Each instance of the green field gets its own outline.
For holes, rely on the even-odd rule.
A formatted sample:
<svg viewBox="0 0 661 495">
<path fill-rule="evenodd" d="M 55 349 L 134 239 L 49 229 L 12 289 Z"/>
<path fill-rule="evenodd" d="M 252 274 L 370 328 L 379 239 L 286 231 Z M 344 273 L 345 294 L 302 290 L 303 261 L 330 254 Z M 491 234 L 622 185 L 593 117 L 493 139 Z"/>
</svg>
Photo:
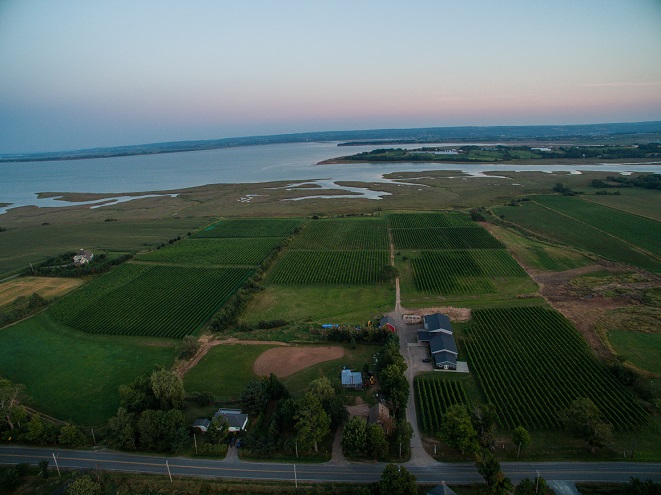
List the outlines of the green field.
<svg viewBox="0 0 661 495">
<path fill-rule="evenodd" d="M 636 366 L 644 370 L 654 373 L 661 374 L 661 333 L 647 333 L 631 331 L 616 330 L 612 330 L 607 333 L 608 340 L 618 354 Z"/>
<path fill-rule="evenodd" d="M 610 260 L 625 262 L 656 272 L 661 272 L 661 262 L 638 250 L 629 243 L 553 210 L 531 201 L 523 203 L 517 207 L 500 207 L 492 209 L 496 215 L 504 215 L 505 221 L 516 224 L 543 237 L 574 246 L 580 249 L 592 252 Z"/>
<path fill-rule="evenodd" d="M 642 217 L 592 203 L 574 197 L 554 196 L 536 196 L 535 202 L 575 219 L 648 251 L 657 257 L 661 259 L 661 222 Z M 661 204 L 661 193 L 658 198 Z"/>
<path fill-rule="evenodd" d="M 397 213 L 388 215 L 388 221 L 391 229 L 403 229 L 410 228 L 423 229 L 452 227 L 469 226 L 475 226 L 474 222 L 465 214 L 460 212 L 437 212 L 433 213 Z"/>
<path fill-rule="evenodd" d="M 503 249 L 503 245 L 483 228 L 478 226 L 468 227 L 423 228 L 391 229 L 395 249 L 402 250 L 433 249 Z"/>
<path fill-rule="evenodd" d="M 121 266 L 63 298 L 54 305 L 52 311 L 58 320 L 74 328 L 92 333 L 99 333 L 180 338 L 185 335 L 195 333 L 243 283 L 254 270 L 247 268 L 212 268 L 141 265 L 130 263 Z"/>
<path fill-rule="evenodd" d="M 263 219 L 240 219 L 231 219 L 223 220 L 208 227 L 195 234 L 195 238 L 246 238 L 269 237 L 285 238 L 290 236 L 299 228 L 303 226 L 303 221 L 299 219 L 273 218 Z"/>
<path fill-rule="evenodd" d="M 70 420 L 82 425 L 96 425 L 104 422 L 115 413 L 119 403 L 118 385 L 130 383 L 137 376 L 151 371 L 155 365 L 170 367 L 176 355 L 176 342 L 171 340 L 132 338 L 87 334 L 73 330 L 56 322 L 48 312 L 43 312 L 27 320 L 0 330 L 0 374 L 16 383 L 24 384 L 31 399 L 28 404 L 42 412 L 63 420 Z"/>
<path fill-rule="evenodd" d="M 274 346 L 268 345 L 238 345 L 219 345 L 212 347 L 194 368 L 184 375 L 184 387 L 187 392 L 211 392 L 219 400 L 223 401 L 237 399 L 249 381 L 256 379 L 257 375 L 253 371 L 253 365 L 256 358 L 265 351 Z"/>
<path fill-rule="evenodd" d="M 374 284 L 379 282 L 381 270 L 389 263 L 389 256 L 387 251 L 302 251 L 291 250 L 284 253 L 278 260 L 267 278 L 268 283 L 279 284 Z"/>
<path fill-rule="evenodd" d="M 380 316 L 394 307 L 395 299 L 394 286 L 387 284 L 373 286 L 314 286 L 270 285 L 255 295 L 243 315 L 242 320 L 254 326 L 261 320 L 285 320 L 289 322 L 355 324 L 365 324 L 367 320 Z"/>
<path fill-rule="evenodd" d="M 621 194 L 617 195 L 598 195 L 592 194 L 583 196 L 582 199 L 588 201 L 636 215 L 646 217 L 661 222 L 661 208 L 659 208 L 659 202 L 661 202 L 661 193 L 657 190 L 653 190 L 637 188 L 623 188 L 616 190 Z"/>
<path fill-rule="evenodd" d="M 530 430 L 554 430 L 559 428 L 558 412 L 568 406 L 572 400 L 581 397 L 590 398 L 617 430 L 635 430 L 644 425 L 648 418 L 646 411 L 637 403 L 628 390 L 624 389 L 603 364 L 595 358 L 587 344 L 570 323 L 554 310 L 539 307 L 474 310 L 472 323 L 466 328 L 463 344 L 468 352 L 470 367 L 475 373 L 482 389 L 488 400 L 496 406 L 502 427 L 510 430 L 521 424 Z"/>
<path fill-rule="evenodd" d="M 389 241 L 386 222 L 384 218 L 372 219 L 352 218 L 350 219 L 328 219 L 316 220 L 308 223 L 301 233 L 297 235 L 289 247 L 291 249 L 318 250 L 389 250 Z"/>
<path fill-rule="evenodd" d="M 427 294 L 470 294 L 495 293 L 497 289 L 492 279 L 508 279 L 515 278 L 528 279 L 528 275 L 505 250 L 441 250 L 437 251 L 423 251 L 419 257 L 411 260 L 416 287 L 419 292 Z M 530 284 L 533 291 L 535 284 Z"/>
<path fill-rule="evenodd" d="M 160 249 L 139 256 L 135 260 L 183 265 L 238 265 L 257 266 L 274 250 L 282 244 L 282 240 L 277 238 L 220 238 L 216 239 L 188 239 Z"/>
<path fill-rule="evenodd" d="M 470 405 L 468 397 L 461 381 L 438 379 L 424 375 L 415 377 L 414 384 L 415 397 L 419 417 L 423 432 L 432 435 L 437 433 L 440 429 L 442 417 L 450 406 L 458 404 Z"/>
<path fill-rule="evenodd" d="M 563 271 L 588 265 L 594 262 L 584 255 L 576 251 L 548 243 L 544 243 L 524 236 L 512 230 L 500 226 L 492 225 L 490 228 L 493 235 L 506 245 L 509 250 L 513 252 L 514 256 L 526 266 L 534 269 L 546 271 Z"/>
</svg>

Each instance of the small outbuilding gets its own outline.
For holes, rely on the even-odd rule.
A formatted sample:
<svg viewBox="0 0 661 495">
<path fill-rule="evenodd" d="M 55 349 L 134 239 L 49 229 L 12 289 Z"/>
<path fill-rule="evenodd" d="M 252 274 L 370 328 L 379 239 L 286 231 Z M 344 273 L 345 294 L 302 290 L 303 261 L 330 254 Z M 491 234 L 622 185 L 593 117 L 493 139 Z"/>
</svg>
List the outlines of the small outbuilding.
<svg viewBox="0 0 661 495">
<path fill-rule="evenodd" d="M 201 432 L 206 433 L 208 430 L 210 424 L 210 420 L 205 418 L 201 418 L 203 419 L 196 419 L 193 424 L 193 428 Z"/>
<path fill-rule="evenodd" d="M 445 484 L 445 482 L 442 482 L 442 484 L 435 487 L 426 492 L 426 495 L 458 495 L 454 491 Z"/>
<path fill-rule="evenodd" d="M 390 416 L 389 409 L 384 405 L 379 402 L 373 406 L 369 408 L 368 419 L 368 424 L 370 425 L 376 423 L 382 424 L 388 420 Z"/>
<path fill-rule="evenodd" d="M 395 323 L 394 319 L 388 316 L 385 316 L 381 319 L 379 324 L 380 328 L 386 328 L 392 332 L 396 331 Z"/>
<path fill-rule="evenodd" d="M 360 390 L 363 388 L 362 373 L 358 372 L 354 372 L 348 369 L 343 369 L 341 373 L 341 383 L 343 387 L 347 389 Z"/>
</svg>

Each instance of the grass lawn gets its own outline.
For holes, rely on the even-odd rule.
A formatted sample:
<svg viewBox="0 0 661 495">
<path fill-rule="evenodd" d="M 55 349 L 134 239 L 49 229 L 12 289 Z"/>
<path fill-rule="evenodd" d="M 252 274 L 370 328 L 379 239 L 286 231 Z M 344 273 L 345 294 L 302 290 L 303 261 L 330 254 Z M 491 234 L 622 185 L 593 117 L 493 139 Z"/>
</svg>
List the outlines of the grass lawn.
<svg viewBox="0 0 661 495">
<path fill-rule="evenodd" d="M 268 285 L 264 291 L 257 293 L 243 314 L 242 319 L 252 325 L 256 325 L 258 321 L 282 319 L 292 323 L 298 322 L 352 324 L 364 324 L 369 320 L 380 316 L 393 309 L 395 300 L 394 284 L 381 284 L 370 286 L 282 286 Z"/>
<path fill-rule="evenodd" d="M 362 371 L 364 364 L 373 364 L 373 355 L 379 350 L 380 346 L 376 345 L 362 345 L 358 344 L 355 349 L 351 349 L 350 346 L 345 346 L 345 355 L 341 358 L 334 360 L 324 362 L 305 369 L 287 377 L 282 378 L 281 380 L 289 391 L 295 397 L 300 396 L 304 394 L 310 382 L 320 377 L 325 376 L 332 380 L 335 379 L 340 379 L 340 373 L 344 365 L 357 371 Z M 364 392 L 347 392 L 352 395 L 360 395 Z"/>
<path fill-rule="evenodd" d="M 257 357 L 272 346 L 268 345 L 219 345 L 212 347 L 199 363 L 184 376 L 184 387 L 187 392 L 210 392 L 220 401 L 237 399 L 249 381 L 256 379 L 257 375 L 253 371 L 253 363 Z"/>
<path fill-rule="evenodd" d="M 661 334 L 657 333 L 648 333 L 617 330 L 612 330 L 608 332 L 608 340 L 618 354 L 626 359 L 636 366 L 652 373 L 661 373 L 661 361 L 659 358 L 661 355 Z"/>
<path fill-rule="evenodd" d="M 46 311 L 18 324 L 0 330 L 0 374 L 16 383 L 24 383 L 31 398 L 30 404 L 38 410 L 62 420 L 71 420 L 82 425 L 98 425 L 115 413 L 119 403 L 118 386 L 130 382 L 138 375 L 152 370 L 155 365 L 170 366 L 174 359 L 176 342 L 171 340 L 119 337 L 85 334 L 55 322 Z"/>
</svg>

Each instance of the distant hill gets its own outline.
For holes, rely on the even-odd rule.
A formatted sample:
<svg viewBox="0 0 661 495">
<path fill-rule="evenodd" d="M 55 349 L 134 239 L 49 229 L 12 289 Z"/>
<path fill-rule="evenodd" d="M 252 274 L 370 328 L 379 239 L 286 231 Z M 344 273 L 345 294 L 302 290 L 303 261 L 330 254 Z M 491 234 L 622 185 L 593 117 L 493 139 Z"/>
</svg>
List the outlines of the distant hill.
<svg viewBox="0 0 661 495">
<path fill-rule="evenodd" d="M 650 140 L 658 140 L 661 136 L 661 121 L 647 122 L 576 125 L 520 126 L 479 126 L 360 130 L 315 132 L 245 137 L 195 141 L 182 141 L 68 151 L 24 154 L 7 154 L 0 157 L 0 162 L 46 161 L 100 158 L 206 150 L 230 147 L 285 143 L 332 141 L 342 141 L 341 145 L 370 144 L 421 143 L 452 141 L 470 142 L 483 141 L 554 140 L 579 138 L 597 140 L 607 140 L 622 136 L 647 135 Z"/>
</svg>

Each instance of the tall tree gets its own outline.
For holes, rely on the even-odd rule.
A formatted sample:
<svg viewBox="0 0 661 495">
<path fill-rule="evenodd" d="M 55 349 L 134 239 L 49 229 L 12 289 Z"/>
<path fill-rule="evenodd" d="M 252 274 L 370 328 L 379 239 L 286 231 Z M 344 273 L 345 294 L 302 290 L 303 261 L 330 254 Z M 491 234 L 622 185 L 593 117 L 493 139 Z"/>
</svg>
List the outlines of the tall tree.
<svg viewBox="0 0 661 495">
<path fill-rule="evenodd" d="M 158 369 L 152 373 L 150 380 L 154 395 L 160 402 L 161 410 L 180 409 L 183 405 L 185 393 L 182 379 L 175 372 L 163 369 Z"/>
<path fill-rule="evenodd" d="M 356 457 L 363 454 L 366 446 L 367 438 L 367 422 L 363 417 L 355 416 L 348 420 L 343 429 L 341 442 L 344 454 L 350 457 Z"/>
<path fill-rule="evenodd" d="M 522 479 L 517 486 L 515 491 L 516 495 L 537 495 L 546 493 L 546 482 L 544 478 L 538 476 L 534 479 L 526 478 Z"/>
<path fill-rule="evenodd" d="M 477 433 L 480 446 L 487 448 L 492 448 L 495 444 L 495 438 L 497 415 L 495 407 L 491 404 L 484 404 L 478 403 L 472 408 L 471 415 L 471 421 Z"/>
<path fill-rule="evenodd" d="M 127 411 L 125 407 L 120 407 L 117 411 L 116 415 L 109 419 L 108 424 L 108 439 L 111 447 L 127 450 L 135 450 L 136 446 L 136 433 L 134 424 L 135 416 L 132 412 Z"/>
<path fill-rule="evenodd" d="M 25 410 L 22 405 L 27 399 L 24 385 L 12 383 L 9 379 L 0 378 L 0 424 L 5 423 L 8 425 L 10 430 L 14 430 L 14 418 L 18 413 L 21 417 L 25 417 Z"/>
<path fill-rule="evenodd" d="M 461 450 L 462 454 L 469 450 L 475 449 L 477 445 L 477 435 L 466 406 L 459 404 L 449 407 L 444 415 L 440 430 L 441 437 L 449 446 Z"/>
<path fill-rule="evenodd" d="M 512 435 L 513 442 L 518 446 L 517 454 L 517 458 L 519 457 L 521 449 L 523 448 L 525 449 L 531 442 L 531 438 L 529 432 L 522 426 L 518 426 L 513 430 Z"/>
<path fill-rule="evenodd" d="M 393 464 L 388 464 L 384 470 L 378 485 L 380 495 L 417 495 L 418 491 L 415 476 L 407 471 L 406 467 Z"/>
<path fill-rule="evenodd" d="M 388 452 L 388 441 L 381 425 L 374 423 L 367 428 L 366 441 L 367 453 L 375 460 L 384 457 Z"/>
<path fill-rule="evenodd" d="M 496 495 L 504 495 L 513 490 L 513 485 L 510 479 L 504 476 L 498 461 L 490 450 L 482 448 L 476 452 L 475 461 L 478 471 L 484 478 L 490 492 Z"/>
<path fill-rule="evenodd" d="M 325 412 L 319 399 L 314 394 L 307 392 L 302 400 L 295 418 L 296 422 L 295 427 L 297 431 L 297 441 L 305 448 L 314 447 L 315 452 L 318 452 L 318 442 L 330 432 L 330 425 L 331 421 L 329 415 Z"/>
<path fill-rule="evenodd" d="M 559 416 L 561 422 L 566 430 L 570 432 L 577 438 L 585 440 L 590 446 L 592 451 L 600 447 L 604 447 L 612 441 L 612 425 L 603 419 L 601 413 L 596 405 L 588 398 L 580 398 L 573 401 L 568 408 L 562 411 Z"/>
<path fill-rule="evenodd" d="M 400 417 L 407 405 L 409 394 L 409 383 L 403 373 L 403 370 L 395 364 L 391 364 L 382 370 L 379 376 L 379 384 L 381 389 L 389 399 L 396 417 Z"/>
<path fill-rule="evenodd" d="M 211 441 L 219 444 L 226 440 L 228 436 L 229 432 L 229 425 L 227 420 L 220 415 L 212 419 L 207 430 L 207 436 Z"/>
</svg>

